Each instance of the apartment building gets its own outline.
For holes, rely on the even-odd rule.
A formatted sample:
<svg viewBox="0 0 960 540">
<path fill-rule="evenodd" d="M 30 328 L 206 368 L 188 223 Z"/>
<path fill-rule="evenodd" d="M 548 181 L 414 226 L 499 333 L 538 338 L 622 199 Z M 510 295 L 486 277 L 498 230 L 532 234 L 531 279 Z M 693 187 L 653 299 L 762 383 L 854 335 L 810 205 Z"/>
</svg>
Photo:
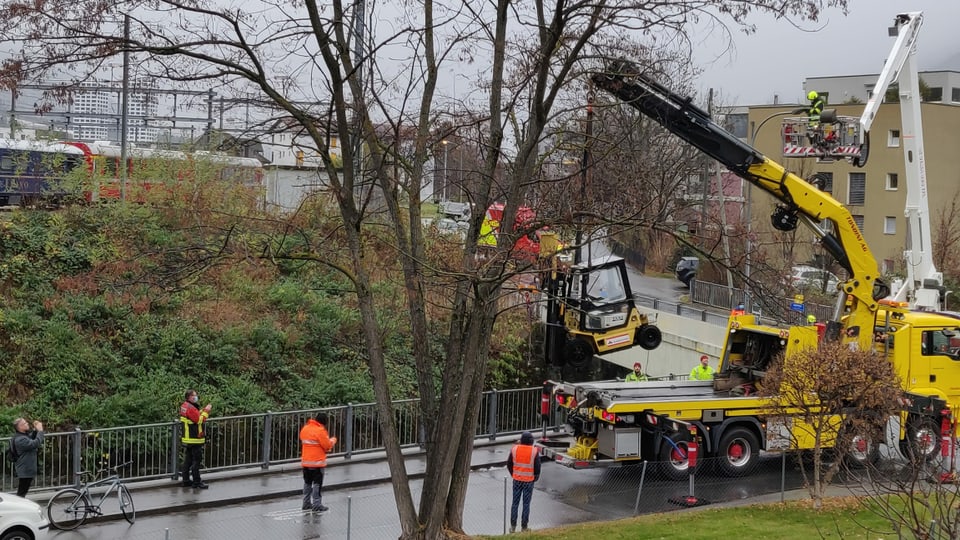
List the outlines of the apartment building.
<svg viewBox="0 0 960 540">
<path fill-rule="evenodd" d="M 782 156 L 780 117 L 789 117 L 791 110 L 804 105 L 786 105 L 751 107 L 748 113 L 748 130 L 755 139 L 754 147 L 806 179 L 815 173 L 825 173 L 830 180 L 824 189 L 850 210 L 885 273 L 902 273 L 905 269 L 902 254 L 906 246 L 907 227 L 905 219 L 906 191 L 904 153 L 900 137 L 902 124 L 899 103 L 886 103 L 881 105 L 872 126 L 869 159 L 865 167 L 857 168 L 845 160 L 827 162 L 811 158 L 800 159 Z M 960 201 L 960 170 L 955 163 L 960 142 L 960 107 L 951 102 L 925 102 L 921 104 L 927 185 L 930 209 L 930 220 L 934 238 L 943 213 L 955 199 Z M 772 238 L 773 231 L 768 218 L 776 200 L 759 190 L 753 189 L 751 195 L 753 229 Z M 864 79 L 857 77 L 844 77 L 848 85 L 844 87 L 832 85 L 823 79 L 807 79 L 806 88 L 826 88 L 830 95 L 850 95 L 864 87 Z M 807 262 L 816 252 L 813 234 L 801 226 L 795 239 L 799 246 L 793 262 Z M 827 108 L 835 108 L 840 115 L 859 117 L 865 108 L 863 104 L 831 105 Z M 960 77 L 952 79 L 945 77 L 944 84 L 959 84 L 941 87 L 943 94 L 952 97 L 960 86 Z"/>
</svg>

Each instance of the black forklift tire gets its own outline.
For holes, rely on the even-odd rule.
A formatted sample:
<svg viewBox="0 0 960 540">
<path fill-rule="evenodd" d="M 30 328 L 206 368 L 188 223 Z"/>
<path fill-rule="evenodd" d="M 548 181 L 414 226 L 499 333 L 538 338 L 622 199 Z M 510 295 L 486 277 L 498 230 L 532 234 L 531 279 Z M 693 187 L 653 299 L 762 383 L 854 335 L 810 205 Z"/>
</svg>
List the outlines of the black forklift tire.
<svg viewBox="0 0 960 540">
<path fill-rule="evenodd" d="M 640 327 L 637 331 L 637 342 L 644 350 L 652 350 L 657 348 L 662 342 L 662 334 L 659 328 L 653 325 L 648 324 Z"/>
<path fill-rule="evenodd" d="M 565 347 L 564 355 L 567 364 L 577 368 L 583 368 L 589 365 L 595 353 L 593 346 L 582 338 L 575 338 L 567 341 Z"/>
</svg>

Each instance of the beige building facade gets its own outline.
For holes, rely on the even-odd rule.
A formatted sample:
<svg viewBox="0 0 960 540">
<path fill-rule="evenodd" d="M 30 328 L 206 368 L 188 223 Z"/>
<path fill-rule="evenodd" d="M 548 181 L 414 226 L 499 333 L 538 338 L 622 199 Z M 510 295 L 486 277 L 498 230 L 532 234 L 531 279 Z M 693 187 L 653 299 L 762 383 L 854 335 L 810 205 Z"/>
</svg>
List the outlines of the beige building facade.
<svg viewBox="0 0 960 540">
<path fill-rule="evenodd" d="M 783 156 L 780 131 L 782 119 L 797 115 L 789 112 L 804 105 L 778 105 L 750 107 L 747 116 L 747 138 L 761 152 L 799 176 L 808 178 L 815 173 L 825 173 L 833 179 L 825 188 L 854 215 L 884 274 L 904 274 L 903 254 L 906 244 L 908 227 L 904 216 L 907 185 L 901 133 L 900 105 L 896 103 L 882 104 L 871 129 L 869 158 L 865 167 L 859 168 L 844 160 L 826 162 L 811 158 L 793 158 Z M 960 107 L 944 103 L 922 103 L 924 153 L 931 225 L 935 242 L 944 211 L 955 199 L 960 201 Z M 775 237 L 769 218 L 776 202 L 774 198 L 758 189 L 752 189 L 750 199 L 751 226 L 758 236 L 760 245 L 774 246 L 782 237 Z M 813 234 L 801 224 L 795 237 L 796 246 L 789 264 L 799 264 L 811 261 L 817 252 Z M 841 115 L 860 118 L 864 104 L 828 105 Z"/>
</svg>

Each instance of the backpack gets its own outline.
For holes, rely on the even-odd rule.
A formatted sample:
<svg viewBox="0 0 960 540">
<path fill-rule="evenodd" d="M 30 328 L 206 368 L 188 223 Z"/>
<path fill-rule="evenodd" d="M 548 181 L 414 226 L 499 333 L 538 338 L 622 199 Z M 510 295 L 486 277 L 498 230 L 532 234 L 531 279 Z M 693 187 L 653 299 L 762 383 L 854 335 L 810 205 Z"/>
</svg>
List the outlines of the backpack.
<svg viewBox="0 0 960 540">
<path fill-rule="evenodd" d="M 5 451 L 4 454 L 5 459 L 9 462 L 15 462 L 18 457 L 15 451 L 14 446 L 14 440 L 11 438 Z"/>
</svg>

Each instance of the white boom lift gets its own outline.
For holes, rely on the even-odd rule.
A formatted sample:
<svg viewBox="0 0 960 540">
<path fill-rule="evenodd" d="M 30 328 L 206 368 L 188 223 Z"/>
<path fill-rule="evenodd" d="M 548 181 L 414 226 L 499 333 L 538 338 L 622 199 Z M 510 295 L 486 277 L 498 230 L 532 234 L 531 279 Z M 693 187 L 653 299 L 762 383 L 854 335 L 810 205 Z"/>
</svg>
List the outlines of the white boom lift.
<svg viewBox="0 0 960 540">
<path fill-rule="evenodd" d="M 807 118 L 788 118 L 783 121 L 782 132 L 784 157 L 814 157 L 826 161 L 842 158 L 850 160 L 854 166 L 864 167 L 869 154 L 870 128 L 889 87 L 894 81 L 898 82 L 902 126 L 900 138 L 904 153 L 906 184 L 905 216 L 907 223 L 907 248 L 904 252 L 907 272 L 907 278 L 893 283 L 891 300 L 908 302 L 912 309 L 927 310 L 941 310 L 944 294 L 942 273 L 937 271 L 933 260 L 931 232 L 921 116 L 919 78 L 915 59 L 917 38 L 922 21 L 922 12 L 908 12 L 897 15 L 889 32 L 896 40 L 868 100 L 860 118 L 836 115 L 835 109 L 824 109 L 818 126 L 811 126 Z"/>
</svg>

